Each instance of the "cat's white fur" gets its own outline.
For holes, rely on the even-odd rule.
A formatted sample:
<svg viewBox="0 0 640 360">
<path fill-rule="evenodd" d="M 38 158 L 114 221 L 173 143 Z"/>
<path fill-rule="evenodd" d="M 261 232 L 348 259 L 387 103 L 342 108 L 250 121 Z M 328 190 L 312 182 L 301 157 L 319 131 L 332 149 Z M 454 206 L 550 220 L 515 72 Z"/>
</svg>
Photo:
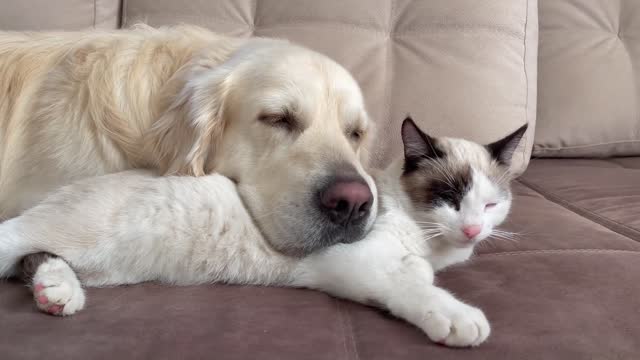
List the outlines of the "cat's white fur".
<svg viewBox="0 0 640 360">
<path fill-rule="evenodd" d="M 481 311 L 458 300 L 446 291 L 433 285 L 435 268 L 429 263 L 430 252 L 421 230 L 407 212 L 408 201 L 397 183 L 398 173 L 380 183 L 383 188 L 382 202 L 383 210 L 370 234 L 362 241 L 334 246 L 304 258 L 287 257 L 272 249 L 260 234 L 237 194 L 234 184 L 226 178 L 216 174 L 203 177 L 155 177 L 144 171 L 132 171 L 88 179 L 62 189 L 34 208 L 0 225 L 0 271 L 4 275 L 28 252 L 47 251 L 62 257 L 75 270 L 85 287 L 136 283 L 152 280 L 179 285 L 220 282 L 307 287 L 359 302 L 378 304 L 425 331 L 432 340 L 455 346 L 479 345 L 490 333 L 489 323 Z M 84 296 L 77 285 L 66 290 L 69 300 L 77 301 Z M 66 286 L 61 284 L 45 284 L 45 286 Z"/>
<path fill-rule="evenodd" d="M 55 192 L 39 205 L 0 225 L 0 277 L 12 274 L 20 258 L 29 253 L 47 251 L 62 258 L 51 258 L 38 268 L 33 280 L 34 295 L 42 310 L 59 315 L 68 315 L 84 307 L 84 293 L 81 286 L 106 286 L 154 281 L 182 285 L 218 282 L 303 287 L 320 290 L 339 297 L 382 307 L 420 328 L 434 341 L 451 346 L 476 346 L 489 336 L 490 326 L 482 311 L 457 299 L 447 291 L 434 285 L 434 272 L 444 267 L 468 259 L 472 252 L 472 244 L 464 247 L 441 236 L 427 236 L 421 224 L 443 221 L 442 228 L 449 229 L 460 224 L 488 201 L 493 201 L 491 183 L 483 172 L 482 161 L 473 160 L 473 181 L 457 217 L 446 211 L 442 214 L 417 209 L 401 182 L 402 162 L 397 162 L 376 177 L 380 193 L 380 213 L 370 233 L 363 240 L 349 244 L 338 244 L 302 258 L 286 256 L 273 249 L 260 233 L 237 191 L 235 184 L 227 178 L 216 174 L 200 177 L 156 177 L 152 173 L 137 170 L 82 180 Z M 481 216 L 489 231 L 504 220 L 510 207 L 510 197 Z M 474 143 L 458 140 L 455 147 L 490 158 L 485 149 Z M 470 154 L 450 152 L 449 161 L 468 161 Z M 487 236 L 486 232 L 479 235 L 476 242 Z"/>
</svg>

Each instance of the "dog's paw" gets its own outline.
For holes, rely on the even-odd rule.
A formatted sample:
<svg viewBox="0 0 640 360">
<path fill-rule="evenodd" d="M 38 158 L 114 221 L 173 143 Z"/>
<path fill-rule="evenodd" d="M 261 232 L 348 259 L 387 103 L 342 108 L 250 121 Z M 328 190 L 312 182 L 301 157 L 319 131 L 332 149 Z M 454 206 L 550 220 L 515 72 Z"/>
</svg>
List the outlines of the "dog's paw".
<svg viewBox="0 0 640 360">
<path fill-rule="evenodd" d="M 428 311 L 421 327 L 434 342 L 454 347 L 466 347 L 479 345 L 487 339 L 490 333 L 490 326 L 488 321 L 483 312 L 479 309 L 454 299 L 444 306 L 438 306 Z"/>
<path fill-rule="evenodd" d="M 36 304 L 39 310 L 52 315 L 63 316 L 71 315 L 83 309 L 85 304 L 85 295 L 80 283 L 76 275 L 66 262 L 58 258 L 53 258 L 48 260 L 39 266 L 33 278 L 33 293 Z"/>
</svg>

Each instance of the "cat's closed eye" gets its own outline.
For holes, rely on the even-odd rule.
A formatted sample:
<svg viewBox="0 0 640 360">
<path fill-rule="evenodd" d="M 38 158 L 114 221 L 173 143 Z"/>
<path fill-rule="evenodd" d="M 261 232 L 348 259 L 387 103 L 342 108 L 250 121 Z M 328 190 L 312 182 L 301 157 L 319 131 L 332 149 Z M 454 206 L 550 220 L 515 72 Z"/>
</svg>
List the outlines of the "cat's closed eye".
<svg viewBox="0 0 640 360">
<path fill-rule="evenodd" d="M 496 206 L 498 204 L 494 203 L 487 203 L 485 206 L 485 211 L 490 209 Z"/>
</svg>

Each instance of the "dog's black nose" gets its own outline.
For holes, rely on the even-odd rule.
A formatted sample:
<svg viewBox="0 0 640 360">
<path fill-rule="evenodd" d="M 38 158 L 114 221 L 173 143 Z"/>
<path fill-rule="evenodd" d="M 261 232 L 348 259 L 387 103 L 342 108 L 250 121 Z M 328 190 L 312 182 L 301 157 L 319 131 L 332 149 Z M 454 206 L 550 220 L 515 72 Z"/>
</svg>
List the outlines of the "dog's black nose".
<svg viewBox="0 0 640 360">
<path fill-rule="evenodd" d="M 358 222 L 368 216 L 370 211 L 373 200 L 373 196 L 368 185 L 362 181 L 354 180 L 344 180 L 334 182 L 323 191 L 320 196 L 320 202 L 322 210 L 326 213 L 332 223 L 343 226 L 348 226 Z"/>
</svg>

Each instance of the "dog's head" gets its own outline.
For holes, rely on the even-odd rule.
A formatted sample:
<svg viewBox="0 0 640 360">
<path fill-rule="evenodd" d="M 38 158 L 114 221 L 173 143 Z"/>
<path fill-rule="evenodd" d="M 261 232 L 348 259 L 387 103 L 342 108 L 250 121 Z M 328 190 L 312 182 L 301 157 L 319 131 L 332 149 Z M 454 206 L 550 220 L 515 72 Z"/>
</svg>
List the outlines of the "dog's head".
<svg viewBox="0 0 640 360">
<path fill-rule="evenodd" d="M 216 171 L 234 180 L 246 206 L 273 247 L 286 254 L 306 254 L 332 244 L 357 241 L 369 230 L 377 214 L 377 193 L 375 184 L 362 166 L 366 153 L 364 143 L 372 130 L 358 85 L 347 71 L 327 57 L 284 41 L 263 39 L 253 39 L 238 47 L 223 64 L 208 65 L 207 56 L 197 57 L 175 76 L 184 80 L 176 82 L 175 99 L 171 100 L 165 112 L 153 126 L 147 140 L 158 164 L 165 173 L 199 175 Z"/>
</svg>

